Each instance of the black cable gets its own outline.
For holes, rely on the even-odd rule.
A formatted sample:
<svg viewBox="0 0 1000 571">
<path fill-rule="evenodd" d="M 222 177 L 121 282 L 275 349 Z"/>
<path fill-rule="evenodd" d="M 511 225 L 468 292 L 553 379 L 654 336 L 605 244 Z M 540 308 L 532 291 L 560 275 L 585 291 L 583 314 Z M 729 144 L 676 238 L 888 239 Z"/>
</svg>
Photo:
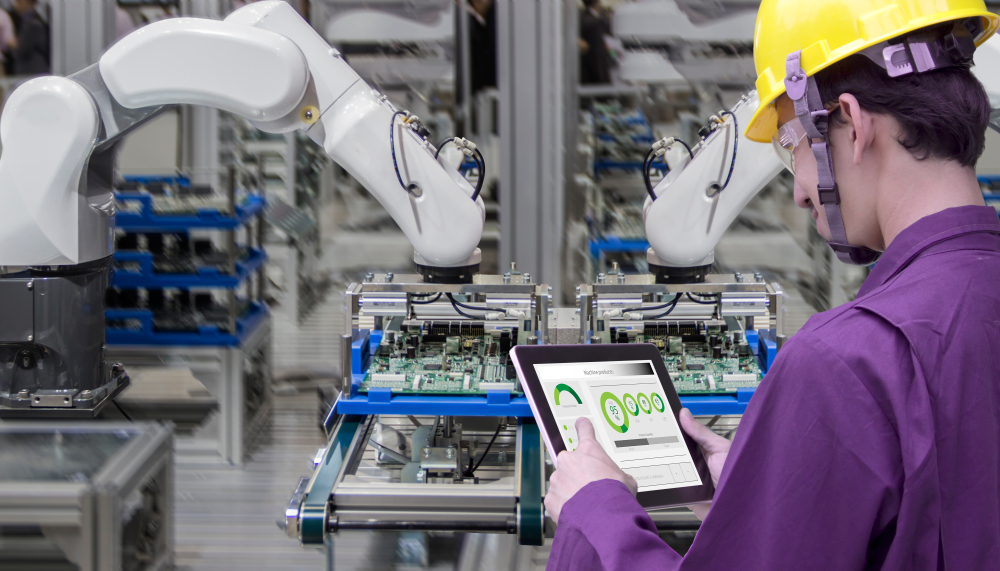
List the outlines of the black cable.
<svg viewBox="0 0 1000 571">
<path fill-rule="evenodd" d="M 676 305 L 682 295 L 679 292 L 672 301 L 667 303 L 660 306 L 648 307 L 630 308 L 621 310 L 622 314 L 640 311 L 640 312 L 655 311 L 667 308 L 673 305 Z"/>
<path fill-rule="evenodd" d="M 649 170 L 652 165 L 651 157 L 655 156 L 655 150 L 650 149 L 643 162 L 642 171 L 644 183 L 650 197 L 654 202 L 657 198 L 657 197 L 654 191 L 650 178 Z"/>
<path fill-rule="evenodd" d="M 655 161 L 654 152 L 652 148 L 647 154 L 643 162 L 642 170 L 644 182 L 648 193 L 654 202 L 657 199 L 649 175 L 649 171 Z M 691 147 L 687 143 L 680 139 L 675 138 L 674 142 L 682 145 L 686 150 L 691 160 L 695 159 Z M 663 162 L 669 172 L 670 169 L 669 164 L 664 155 Z"/>
<path fill-rule="evenodd" d="M 502 423 L 498 425 L 497 429 L 479 460 L 473 468 L 472 465 L 472 458 L 470 458 L 470 467 L 466 474 L 466 477 L 472 477 L 474 473 L 480 466 L 496 440 L 504 425 Z"/>
<path fill-rule="evenodd" d="M 401 186 L 405 191 L 409 192 L 406 186 L 403 182 L 398 167 L 396 155 L 394 139 L 395 125 L 395 118 L 400 115 L 407 115 L 407 112 L 403 111 L 395 111 L 392 117 L 390 127 L 390 144 L 393 164 L 396 176 Z"/>
<path fill-rule="evenodd" d="M 435 160 L 438 159 L 440 153 L 443 148 L 447 144 L 456 140 L 456 137 L 450 137 L 441 142 L 437 148 L 434 156 Z"/>
<path fill-rule="evenodd" d="M 472 157 L 479 170 L 479 176 L 476 187 L 472 196 L 472 200 L 476 201 L 479 196 L 485 180 L 485 160 L 478 148 L 473 151 Z M 457 137 L 452 137 L 442 141 L 434 155 L 435 160 L 437 160 L 440 153 L 444 146 L 449 143 L 457 140 Z"/>
<path fill-rule="evenodd" d="M 719 191 L 720 192 L 724 191 L 728 186 L 734 171 L 735 163 L 738 149 L 739 131 L 739 125 L 736 116 L 730 111 L 723 111 L 722 115 L 728 115 L 733 119 L 734 125 L 734 137 L 733 154 L 728 175 L 726 180 Z"/>
<path fill-rule="evenodd" d="M 424 305 L 432 304 L 436 302 L 441 298 L 442 294 L 438 293 L 433 299 L 422 301 L 411 300 L 411 304 L 415 304 Z"/>
<path fill-rule="evenodd" d="M 474 158 L 476 161 L 480 172 L 475 190 L 471 198 L 475 202 L 478 198 L 486 178 L 485 173 L 485 161 L 482 155 L 478 148 L 474 150 Z"/>
<path fill-rule="evenodd" d="M 690 293 L 686 293 L 687 298 L 691 301 L 697 304 L 708 305 L 714 305 L 719 302 L 719 298 L 717 295 L 714 301 L 710 301 L 700 300 L 693 297 Z"/>
<path fill-rule="evenodd" d="M 460 310 L 460 306 L 465 307 L 455 301 L 452 295 L 448 292 L 447 296 L 456 312 L 461 316 L 472 320 L 478 319 L 477 317 L 467 314 Z M 483 311 L 487 311 L 486 309 L 472 308 L 469 309 L 477 309 Z"/>
<path fill-rule="evenodd" d="M 112 402 L 120 413 L 121 413 L 124 418 L 130 422 L 134 422 L 134 420 L 126 413 L 125 412 L 116 401 L 112 400 Z"/>
<path fill-rule="evenodd" d="M 670 308 L 664 313 L 658 316 L 652 318 L 652 320 L 657 320 L 662 319 L 672 313 L 681 297 L 678 293 Z"/>
<path fill-rule="evenodd" d="M 695 159 L 694 158 L 692 150 L 690 146 L 684 141 L 680 139 L 675 138 L 675 142 L 679 143 L 685 148 L 688 153 L 691 160 Z"/>
<path fill-rule="evenodd" d="M 470 306 L 460 302 L 457 302 L 450 293 L 446 293 L 448 298 L 454 306 L 461 307 L 470 310 L 488 312 L 492 310 L 487 307 L 480 307 Z"/>
</svg>

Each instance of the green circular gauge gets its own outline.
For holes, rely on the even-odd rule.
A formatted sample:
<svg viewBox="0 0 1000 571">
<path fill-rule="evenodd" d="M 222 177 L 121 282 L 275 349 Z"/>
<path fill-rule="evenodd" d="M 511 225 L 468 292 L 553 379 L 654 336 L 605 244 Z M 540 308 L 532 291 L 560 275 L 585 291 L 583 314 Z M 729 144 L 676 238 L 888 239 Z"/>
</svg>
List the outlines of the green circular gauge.
<svg viewBox="0 0 1000 571">
<path fill-rule="evenodd" d="M 658 412 L 663 413 L 665 409 L 664 403 L 661 397 L 657 393 L 652 393 L 651 398 L 653 406 Z"/>
<path fill-rule="evenodd" d="M 639 393 L 637 396 L 638 403 L 641 409 L 647 414 L 651 414 L 652 408 L 649 399 L 645 394 Z"/>
<path fill-rule="evenodd" d="M 577 403 L 582 405 L 582 400 L 573 388 L 565 384 L 559 384 L 555 387 L 554 398 L 555 403 L 558 407 L 560 404 L 560 397 L 563 392 L 569 393 Z"/>
<path fill-rule="evenodd" d="M 604 412 L 605 419 L 614 430 L 620 433 L 627 432 L 629 425 L 628 417 L 622 404 L 619 399 L 609 392 L 604 392 L 601 397 L 601 405 Z"/>
<path fill-rule="evenodd" d="M 634 397 L 630 394 L 627 393 L 623 395 L 622 400 L 624 402 L 625 408 L 632 416 L 638 416 L 639 412 L 639 408 L 637 403 Z"/>
</svg>

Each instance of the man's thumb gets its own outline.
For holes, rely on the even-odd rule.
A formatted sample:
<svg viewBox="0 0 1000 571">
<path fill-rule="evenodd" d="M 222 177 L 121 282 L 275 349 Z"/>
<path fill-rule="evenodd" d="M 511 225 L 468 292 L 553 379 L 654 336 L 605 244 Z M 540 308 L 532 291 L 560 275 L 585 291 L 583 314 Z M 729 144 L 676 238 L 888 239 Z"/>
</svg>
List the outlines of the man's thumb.
<svg viewBox="0 0 1000 571">
<path fill-rule="evenodd" d="M 576 420 L 575 425 L 578 437 L 581 442 L 587 439 L 596 440 L 595 430 L 590 420 L 582 417 Z"/>
<path fill-rule="evenodd" d="M 680 415 L 680 423 L 683 429 L 691 438 L 695 440 L 704 451 L 708 454 L 720 452 L 727 452 L 731 445 L 730 441 L 716 434 L 710 429 L 696 420 L 688 409 L 683 409 Z"/>
</svg>

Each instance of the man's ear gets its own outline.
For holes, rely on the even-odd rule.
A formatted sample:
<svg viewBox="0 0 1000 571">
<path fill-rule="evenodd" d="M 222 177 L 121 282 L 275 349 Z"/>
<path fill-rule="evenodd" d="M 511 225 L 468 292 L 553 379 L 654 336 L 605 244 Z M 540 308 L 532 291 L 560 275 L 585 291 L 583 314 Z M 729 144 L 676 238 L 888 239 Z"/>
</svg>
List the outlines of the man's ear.
<svg viewBox="0 0 1000 571">
<path fill-rule="evenodd" d="M 874 143 L 875 135 L 874 115 L 862 109 L 857 99 L 852 94 L 844 93 L 839 96 L 840 111 L 847 124 L 843 126 L 849 130 L 848 134 L 853 150 L 854 165 L 859 165 L 865 151 L 871 149 Z"/>
</svg>

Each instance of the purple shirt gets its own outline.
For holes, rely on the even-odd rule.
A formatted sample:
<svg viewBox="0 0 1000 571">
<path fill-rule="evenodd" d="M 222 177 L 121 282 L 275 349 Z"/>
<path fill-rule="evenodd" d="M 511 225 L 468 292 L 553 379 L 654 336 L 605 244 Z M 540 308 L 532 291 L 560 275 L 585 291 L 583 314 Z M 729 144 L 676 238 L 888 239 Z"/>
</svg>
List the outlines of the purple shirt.
<svg viewBox="0 0 1000 571">
<path fill-rule="evenodd" d="M 711 511 L 683 559 L 661 540 L 652 521 L 620 482 L 605 480 L 588 485 L 564 505 L 547 569 L 627 571 L 736 569 L 772 571 L 790 569 L 984 570 L 1000 568 L 1000 222 L 993 208 L 972 206 L 950 209 L 918 220 L 891 243 L 854 301 L 811 318 L 804 328 L 788 341 L 748 407 L 723 470 Z"/>
</svg>

